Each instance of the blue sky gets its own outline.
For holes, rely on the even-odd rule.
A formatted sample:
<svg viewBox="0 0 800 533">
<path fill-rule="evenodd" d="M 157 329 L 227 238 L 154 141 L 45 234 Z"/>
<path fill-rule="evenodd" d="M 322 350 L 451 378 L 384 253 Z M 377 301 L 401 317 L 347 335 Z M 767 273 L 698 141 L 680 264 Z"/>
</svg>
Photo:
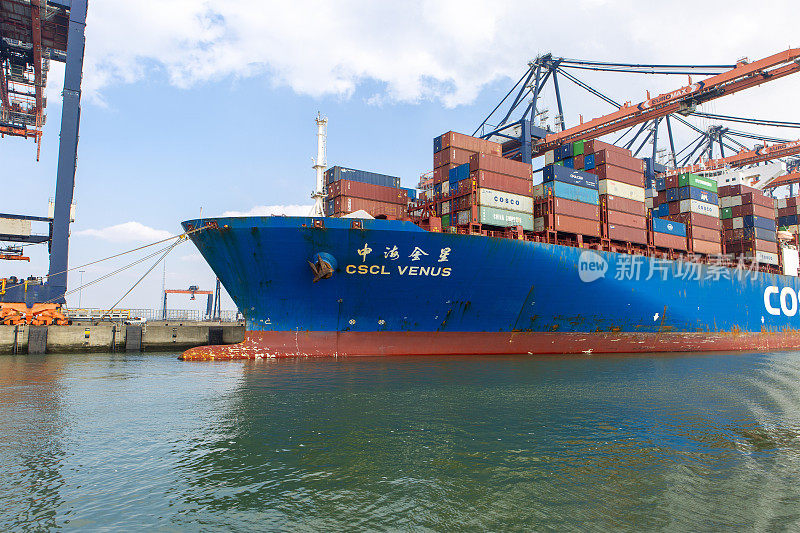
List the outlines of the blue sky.
<svg viewBox="0 0 800 533">
<path fill-rule="evenodd" d="M 135 6 L 121 0 L 92 1 L 89 12 L 83 106 L 76 187 L 77 219 L 72 228 L 70 265 L 78 265 L 176 233 L 183 219 L 229 212 L 264 212 L 267 206 L 307 206 L 314 181 L 311 158 L 316 150 L 314 115 L 319 111 L 329 117 L 328 162 L 401 176 L 404 186 L 414 186 L 420 173 L 431 170 L 431 138 L 448 130 L 470 133 L 524 71 L 528 60 L 542 53 L 601 60 L 664 63 L 731 63 L 743 55 L 756 59 L 800 43 L 789 16 L 793 2 L 775 2 L 761 14 L 747 4 L 677 2 L 668 10 L 626 2 L 587 1 L 535 9 L 526 2 L 413 2 L 399 6 L 354 1 L 338 2 L 335 9 L 322 2 L 276 3 L 249 1 L 204 2 L 143 0 Z M 46 215 L 47 199 L 54 194 L 62 67 L 54 64 L 48 89 L 49 103 L 41 161 L 36 163 L 33 142 L 7 138 L 0 141 L 3 172 L 0 212 Z M 785 120 L 800 120 L 798 75 L 707 105 L 706 111 Z M 648 88 L 653 95 L 685 85 L 685 77 L 636 78 L 586 74 L 581 77 L 621 100 L 642 101 Z M 195 284 L 211 289 L 215 278 L 189 242 L 175 249 L 167 261 L 167 286 L 178 289 Z M 81 291 L 83 306 L 106 307 L 118 299 L 148 266 L 143 264 L 111 281 Z M 568 125 L 611 111 L 608 105 L 563 84 Z M 160 268 L 122 302 L 121 307 L 159 307 L 161 282 Z M 30 249 L 31 263 L 0 263 L 0 275 L 44 275 L 48 265 L 42 246 Z M 85 269 L 84 283 L 103 275 L 122 262 Z M 175 297 L 169 307 L 183 308 L 200 306 Z M 793 132 L 776 130 L 770 134 L 792 138 Z M 69 285 L 77 288 L 79 275 L 74 274 Z M 556 109 L 550 95 L 544 105 Z M 77 293 L 67 300 L 77 306 Z M 227 297 L 222 307 L 234 308 Z"/>
</svg>

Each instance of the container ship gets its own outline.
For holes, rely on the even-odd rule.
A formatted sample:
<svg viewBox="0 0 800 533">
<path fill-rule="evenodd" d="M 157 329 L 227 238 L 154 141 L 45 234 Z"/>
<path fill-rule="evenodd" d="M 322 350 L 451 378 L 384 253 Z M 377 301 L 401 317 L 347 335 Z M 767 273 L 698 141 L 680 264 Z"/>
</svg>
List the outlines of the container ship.
<svg viewBox="0 0 800 533">
<path fill-rule="evenodd" d="M 396 177 L 336 166 L 321 173 L 324 215 L 303 217 L 248 217 L 199 219 L 182 222 L 185 229 L 205 228 L 190 237 L 246 318 L 246 341 L 240 345 L 193 348 L 182 355 L 187 360 L 315 356 L 489 354 L 573 354 L 794 349 L 799 348 L 797 218 L 800 208 L 796 198 L 778 200 L 742 183 L 723 185 L 701 173 L 671 172 L 616 146 L 595 140 L 566 143 L 545 153 L 541 179 L 529 164 L 504 157 L 504 145 L 450 131 L 433 139 L 433 172 L 421 180 L 418 189 L 403 189 Z"/>
</svg>

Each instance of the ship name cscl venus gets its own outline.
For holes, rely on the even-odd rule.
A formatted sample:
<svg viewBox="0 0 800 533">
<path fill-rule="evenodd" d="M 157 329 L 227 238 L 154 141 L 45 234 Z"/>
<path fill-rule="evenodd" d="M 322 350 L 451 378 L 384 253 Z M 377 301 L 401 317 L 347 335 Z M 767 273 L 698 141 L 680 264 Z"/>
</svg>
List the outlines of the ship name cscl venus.
<svg viewBox="0 0 800 533">
<path fill-rule="evenodd" d="M 316 200 L 320 215 L 213 218 L 183 222 L 184 229 L 206 228 L 190 237 L 246 318 L 246 340 L 239 345 L 193 348 L 182 355 L 186 360 L 275 357 L 454 354 L 569 354 L 800 349 L 798 305 L 797 197 L 775 199 L 740 182 L 719 186 L 723 177 L 668 168 L 632 156 L 630 151 L 595 140 L 565 143 L 546 152 L 540 183 L 534 186 L 532 165 L 504 157 L 503 144 L 450 132 L 434 139 L 434 172 L 420 180 L 419 190 L 402 189 L 396 177 L 340 167 L 324 170 L 325 119 L 318 119 L 320 138 Z"/>
</svg>

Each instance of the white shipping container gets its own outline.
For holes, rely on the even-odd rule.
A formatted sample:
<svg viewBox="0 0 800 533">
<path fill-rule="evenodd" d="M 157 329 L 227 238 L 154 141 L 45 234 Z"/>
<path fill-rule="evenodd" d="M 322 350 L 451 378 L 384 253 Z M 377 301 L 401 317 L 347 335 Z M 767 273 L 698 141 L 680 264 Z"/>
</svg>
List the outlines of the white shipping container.
<svg viewBox="0 0 800 533">
<path fill-rule="evenodd" d="M 536 185 L 533 188 L 533 197 L 536 198 L 540 198 L 544 197 L 544 183 Z"/>
<path fill-rule="evenodd" d="M 651 197 L 649 197 L 645 199 L 645 204 L 647 209 L 648 208 L 649 209 L 653 207 L 654 199 Z"/>
<path fill-rule="evenodd" d="M 798 268 L 800 268 L 800 255 L 798 254 L 798 250 L 791 248 L 782 248 L 781 250 L 783 258 L 783 271 L 784 275 L 798 276 Z"/>
<path fill-rule="evenodd" d="M 471 210 L 463 210 L 458 212 L 456 216 L 457 221 L 457 225 L 466 225 L 470 223 L 471 219 Z"/>
<path fill-rule="evenodd" d="M 450 213 L 450 202 L 448 201 L 444 201 L 446 202 L 442 202 L 441 209 L 442 215 L 445 215 Z"/>
<path fill-rule="evenodd" d="M 19 236 L 31 236 L 31 220 L 24 220 L 4 218 L 0 218 L 0 234 Z"/>
<path fill-rule="evenodd" d="M 782 198 L 777 200 L 777 207 L 780 208 L 785 208 L 787 205 L 787 198 Z"/>
<path fill-rule="evenodd" d="M 651 188 L 647 188 L 645 191 L 645 198 L 652 198 L 657 195 L 657 191 L 655 189 Z"/>
<path fill-rule="evenodd" d="M 719 207 L 723 208 L 726 207 L 731 207 L 735 206 L 742 205 L 742 199 L 740 195 L 724 197 L 719 198 Z"/>
<path fill-rule="evenodd" d="M 448 196 L 449 194 L 449 181 L 444 181 L 442 184 L 442 195 L 444 196 Z"/>
<path fill-rule="evenodd" d="M 544 231 L 545 227 L 545 219 L 542 217 L 538 217 L 534 219 L 534 230 L 532 231 L 539 232 Z"/>
<path fill-rule="evenodd" d="M 553 150 L 549 151 L 544 154 L 545 160 L 545 165 L 553 164 L 555 161 L 555 153 Z"/>
<path fill-rule="evenodd" d="M 612 180 L 599 180 L 599 194 L 604 195 L 612 195 L 644 203 L 645 201 L 645 189 L 642 187 L 638 187 L 628 184 Z"/>
<path fill-rule="evenodd" d="M 755 251 L 755 258 L 757 262 L 762 263 L 774 265 L 778 265 L 778 255 L 774 253 L 765 252 L 761 251 Z"/>
<path fill-rule="evenodd" d="M 684 213 L 690 212 L 700 214 L 711 216 L 719 218 L 719 206 L 696 200 L 682 200 L 679 205 L 680 211 Z"/>
<path fill-rule="evenodd" d="M 732 219 L 732 225 L 733 229 L 742 229 L 743 227 L 743 217 L 735 217 L 733 218 Z"/>
<path fill-rule="evenodd" d="M 520 212 L 531 213 L 533 209 L 533 202 L 532 198 L 520 195 L 493 190 L 491 189 L 481 188 L 479 194 L 479 205 L 493 207 Z"/>
</svg>

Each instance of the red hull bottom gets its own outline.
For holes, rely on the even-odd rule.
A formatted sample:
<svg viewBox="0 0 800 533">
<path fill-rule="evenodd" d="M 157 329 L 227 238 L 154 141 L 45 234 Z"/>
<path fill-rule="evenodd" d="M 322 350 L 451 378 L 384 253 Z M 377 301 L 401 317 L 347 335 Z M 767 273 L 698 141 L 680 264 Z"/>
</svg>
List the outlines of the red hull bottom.
<svg viewBox="0 0 800 533">
<path fill-rule="evenodd" d="M 800 331 L 745 333 L 737 332 L 681 333 L 625 333 L 455 332 L 293 332 L 247 331 L 244 342 L 234 345 L 197 347 L 182 353 L 181 360 L 222 360 L 282 357 L 379 356 L 406 355 L 489 355 L 512 354 L 573 354 L 726 351 L 772 351 L 800 349 Z"/>
</svg>

